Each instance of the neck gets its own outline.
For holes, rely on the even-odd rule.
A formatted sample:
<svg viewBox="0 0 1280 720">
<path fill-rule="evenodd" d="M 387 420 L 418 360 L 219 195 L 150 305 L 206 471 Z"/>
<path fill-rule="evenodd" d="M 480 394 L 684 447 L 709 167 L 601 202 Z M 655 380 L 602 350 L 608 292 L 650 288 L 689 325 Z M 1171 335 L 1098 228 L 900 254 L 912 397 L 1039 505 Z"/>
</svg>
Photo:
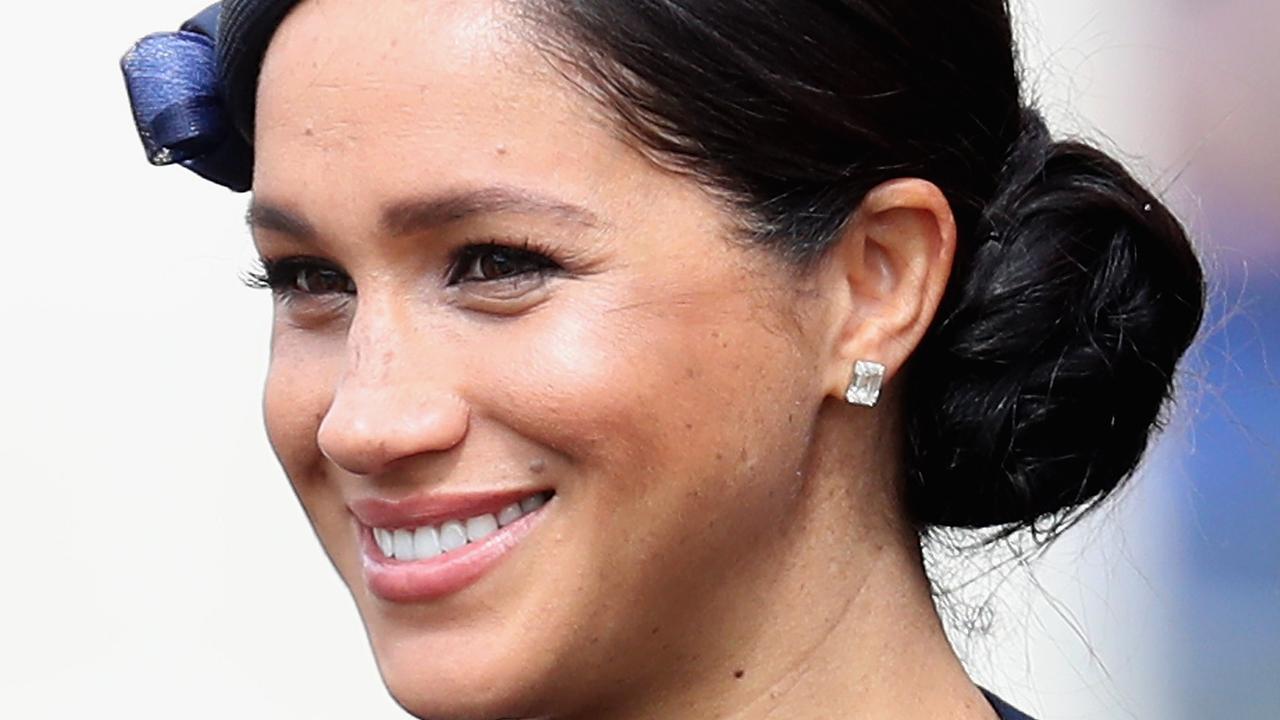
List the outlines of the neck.
<svg viewBox="0 0 1280 720">
<path fill-rule="evenodd" d="M 786 652 L 759 659 L 759 681 L 736 691 L 718 716 L 738 720 L 830 718 L 967 718 L 989 720 L 994 714 L 957 660 L 939 621 L 923 571 L 916 541 L 909 546 L 887 543 L 866 559 L 855 585 L 849 586 L 842 604 L 831 604 L 805 622 L 792 621 L 793 634 L 783 625 L 773 647 L 786 647 Z M 793 640 L 805 637 L 805 642 L 787 642 Z"/>
<path fill-rule="evenodd" d="M 691 621 L 699 628 L 686 647 L 676 642 L 664 649 L 669 672 L 637 693 L 591 710 L 592 718 L 718 718 L 740 720 L 831 718 L 947 718 L 990 720 L 996 716 L 953 653 L 937 614 L 921 557 L 918 535 L 901 514 L 901 465 L 884 460 L 897 431 L 887 422 L 864 423 L 857 430 L 860 443 L 848 443 L 850 419 L 838 416 L 816 426 L 815 451 L 799 474 L 801 487 L 782 523 L 786 531 L 748 567 L 734 568 L 734 586 L 722 589 L 708 604 L 690 608 Z M 840 408 L 829 411 L 839 416 L 849 411 Z"/>
</svg>

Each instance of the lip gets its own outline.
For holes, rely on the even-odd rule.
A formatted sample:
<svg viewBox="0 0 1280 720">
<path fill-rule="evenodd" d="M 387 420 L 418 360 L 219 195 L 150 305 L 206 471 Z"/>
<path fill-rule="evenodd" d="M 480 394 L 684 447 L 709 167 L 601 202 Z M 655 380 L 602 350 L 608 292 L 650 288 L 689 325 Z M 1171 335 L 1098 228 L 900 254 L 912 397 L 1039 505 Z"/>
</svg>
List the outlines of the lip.
<svg viewBox="0 0 1280 720">
<path fill-rule="evenodd" d="M 416 528 L 426 525 L 437 525 L 447 520 L 462 519 L 490 513 L 496 514 L 509 505 L 541 492 L 548 492 L 550 488 L 527 488 L 517 490 L 454 494 L 435 493 L 393 500 L 372 497 L 353 500 L 348 506 L 354 516 L 365 526 L 386 529 Z"/>
<path fill-rule="evenodd" d="M 425 496 L 397 501 L 370 498 L 352 502 L 349 506 L 356 521 L 365 579 L 372 593 L 383 600 L 396 603 L 425 602 L 457 593 L 476 582 L 500 563 L 545 516 L 547 508 L 554 504 L 554 497 L 537 510 L 498 530 L 481 540 L 430 559 L 408 562 L 387 558 L 374 540 L 371 528 L 396 529 L 438 524 L 442 521 L 498 512 L 501 508 L 537 493 L 529 489 L 515 492 Z"/>
</svg>

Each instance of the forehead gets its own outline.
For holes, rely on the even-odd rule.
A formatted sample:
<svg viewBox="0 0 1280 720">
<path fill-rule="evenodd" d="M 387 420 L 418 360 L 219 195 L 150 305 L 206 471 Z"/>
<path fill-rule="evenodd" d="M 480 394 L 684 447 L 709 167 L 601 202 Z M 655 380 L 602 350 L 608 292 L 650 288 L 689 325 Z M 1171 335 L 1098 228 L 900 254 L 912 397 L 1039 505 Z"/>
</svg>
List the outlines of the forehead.
<svg viewBox="0 0 1280 720">
<path fill-rule="evenodd" d="M 255 190 L 260 194 L 306 200 L 317 207 L 376 203 L 409 190 L 498 184 L 536 187 L 554 181 L 570 200 L 584 201 L 595 189 L 625 178 L 643 160 L 612 133 L 596 107 L 559 74 L 543 55 L 520 37 L 523 30 L 502 0 L 305 0 L 281 25 L 264 60 L 257 105 Z"/>
</svg>

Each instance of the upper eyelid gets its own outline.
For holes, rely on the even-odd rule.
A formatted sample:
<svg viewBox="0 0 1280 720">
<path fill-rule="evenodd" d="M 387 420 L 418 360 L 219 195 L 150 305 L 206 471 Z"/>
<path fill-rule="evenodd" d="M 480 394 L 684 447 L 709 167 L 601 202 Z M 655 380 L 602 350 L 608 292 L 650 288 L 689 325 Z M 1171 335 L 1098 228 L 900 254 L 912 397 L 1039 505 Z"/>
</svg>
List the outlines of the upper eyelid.
<svg viewBox="0 0 1280 720">
<path fill-rule="evenodd" d="M 488 238 L 471 240 L 460 245 L 450 252 L 447 263 L 445 281 L 451 284 L 466 282 L 490 282 L 508 280 L 513 276 L 488 280 L 466 280 L 456 277 L 483 252 L 497 250 L 534 260 L 539 266 L 528 271 L 556 272 L 565 266 L 547 249 L 528 238 Z M 342 273 L 350 278 L 350 274 L 338 263 L 319 256 L 305 254 L 274 256 L 261 255 L 257 258 L 254 269 L 245 274 L 245 281 L 252 287 L 276 287 L 287 292 L 299 292 L 286 287 L 288 278 L 281 278 L 280 273 L 291 269 L 314 268 L 331 270 Z"/>
</svg>

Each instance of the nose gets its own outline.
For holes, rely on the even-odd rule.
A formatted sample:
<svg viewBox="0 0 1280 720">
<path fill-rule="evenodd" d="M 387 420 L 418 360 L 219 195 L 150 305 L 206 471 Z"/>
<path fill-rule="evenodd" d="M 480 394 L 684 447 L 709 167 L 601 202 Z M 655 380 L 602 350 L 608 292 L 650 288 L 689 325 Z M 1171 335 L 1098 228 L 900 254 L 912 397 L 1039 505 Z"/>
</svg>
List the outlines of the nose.
<svg viewBox="0 0 1280 720">
<path fill-rule="evenodd" d="M 381 474 L 401 460 L 428 453 L 446 451 L 458 445 L 466 434 L 469 422 L 469 406 L 447 382 L 442 353 L 426 351 L 428 344 L 415 341 L 411 333 L 395 332 L 388 328 L 381 332 L 367 332 L 353 327 L 348 336 L 348 359 L 331 404 L 318 428 L 317 441 L 322 454 L 349 473 L 366 476 Z"/>
</svg>

